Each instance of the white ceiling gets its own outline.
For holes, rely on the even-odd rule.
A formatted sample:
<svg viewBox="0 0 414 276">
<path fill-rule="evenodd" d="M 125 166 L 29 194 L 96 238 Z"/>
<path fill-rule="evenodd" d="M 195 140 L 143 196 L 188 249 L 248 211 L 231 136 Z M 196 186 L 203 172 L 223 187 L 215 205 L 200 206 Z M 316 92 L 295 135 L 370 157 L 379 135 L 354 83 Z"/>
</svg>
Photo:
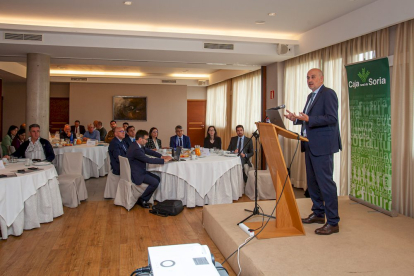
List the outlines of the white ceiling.
<svg viewBox="0 0 414 276">
<path fill-rule="evenodd" d="M 376 0 L 202 0 L 132 0 L 132 6 L 123 5 L 124 0 L 74 0 L 68 1 L 46 0 L 13 0 L 0 3 L 0 32 L 5 31 L 24 33 L 42 33 L 44 40 L 40 42 L 6 41 L 0 36 L 0 61 L 25 62 L 27 53 L 43 53 L 51 56 L 52 68 L 60 67 L 69 70 L 78 70 L 83 67 L 92 70 L 117 71 L 138 71 L 149 74 L 166 75 L 176 73 L 210 74 L 218 70 L 254 70 L 274 62 L 285 60 L 294 56 L 300 34 L 371 3 Z M 203 49 L 203 42 L 234 43 L 235 47 L 234 51 Z M 276 54 L 276 42 L 290 45 L 291 52 L 283 56 Z M 256 20 L 266 21 L 265 25 L 255 25 Z M 277 16 L 271 17 L 267 15 L 271 12 L 275 12 Z"/>
<path fill-rule="evenodd" d="M 73 0 L 69 1 L 41 0 L 32 1 L 22 0 L 14 0 L 12 1 L 2 1 L 0 23 L 12 24 L 75 27 L 75 28 L 126 29 L 156 32 L 179 32 L 201 34 L 214 34 L 261 37 L 268 38 L 292 38 L 320 25 L 375 1 L 374 0 L 231 0 L 132 0 L 132 6 L 123 5 L 124 0 Z M 256 20 L 266 21 L 265 25 L 255 25 Z M 272 12 L 277 13 L 273 18 L 267 15 Z"/>
</svg>

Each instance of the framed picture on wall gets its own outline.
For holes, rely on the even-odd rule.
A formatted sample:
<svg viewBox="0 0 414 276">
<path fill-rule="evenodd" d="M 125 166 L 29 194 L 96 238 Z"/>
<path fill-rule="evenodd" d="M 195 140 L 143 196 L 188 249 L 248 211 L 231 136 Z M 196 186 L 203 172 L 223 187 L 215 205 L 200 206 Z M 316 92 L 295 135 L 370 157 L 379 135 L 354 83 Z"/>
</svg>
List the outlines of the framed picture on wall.
<svg viewBox="0 0 414 276">
<path fill-rule="evenodd" d="M 113 119 L 116 120 L 129 121 L 127 120 L 140 121 L 147 121 L 147 97 L 125 96 L 113 96 Z"/>
</svg>

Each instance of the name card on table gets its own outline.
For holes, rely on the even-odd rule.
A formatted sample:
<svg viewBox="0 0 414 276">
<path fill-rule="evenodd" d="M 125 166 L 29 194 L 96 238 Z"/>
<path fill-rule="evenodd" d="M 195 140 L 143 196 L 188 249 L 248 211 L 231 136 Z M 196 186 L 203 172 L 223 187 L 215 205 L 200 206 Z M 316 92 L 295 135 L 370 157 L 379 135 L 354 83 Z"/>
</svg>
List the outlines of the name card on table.
<svg viewBox="0 0 414 276">
<path fill-rule="evenodd" d="M 210 155 L 210 152 L 208 148 L 203 148 L 202 151 L 202 155 L 206 156 Z"/>
<path fill-rule="evenodd" d="M 89 146 L 95 146 L 97 144 L 95 139 L 88 139 L 86 145 Z"/>
<path fill-rule="evenodd" d="M 0 160 L 0 169 L 5 169 L 5 164 L 4 166 L 3 160 Z"/>
</svg>

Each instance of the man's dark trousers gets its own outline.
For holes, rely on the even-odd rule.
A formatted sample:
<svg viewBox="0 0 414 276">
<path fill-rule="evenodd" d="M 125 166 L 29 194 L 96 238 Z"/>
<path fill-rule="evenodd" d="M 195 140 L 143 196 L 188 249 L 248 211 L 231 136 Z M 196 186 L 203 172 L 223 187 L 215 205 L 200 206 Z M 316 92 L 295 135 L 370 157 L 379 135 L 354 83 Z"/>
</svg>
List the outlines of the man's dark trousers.
<svg viewBox="0 0 414 276">
<path fill-rule="evenodd" d="M 317 156 L 313 155 L 310 150 L 308 142 L 303 142 L 305 147 L 305 156 L 308 190 L 313 202 L 312 211 L 318 216 L 322 217 L 326 214 L 328 224 L 333 225 L 337 225 L 339 221 L 338 209 L 337 188 L 335 183 L 332 178 L 333 174 L 333 154 Z"/>
</svg>

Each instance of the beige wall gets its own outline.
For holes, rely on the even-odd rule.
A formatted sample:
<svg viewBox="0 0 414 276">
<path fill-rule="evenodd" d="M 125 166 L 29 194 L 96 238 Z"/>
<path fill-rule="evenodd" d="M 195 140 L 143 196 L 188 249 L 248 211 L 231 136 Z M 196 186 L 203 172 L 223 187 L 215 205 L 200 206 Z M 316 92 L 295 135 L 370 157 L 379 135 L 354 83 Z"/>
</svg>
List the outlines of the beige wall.
<svg viewBox="0 0 414 276">
<path fill-rule="evenodd" d="M 159 137 L 162 141 L 163 146 L 168 146 L 170 136 L 174 135 L 174 127 L 181 123 L 186 133 L 187 117 L 187 86 L 165 85 L 115 84 L 96 84 L 70 83 L 70 123 L 80 119 L 82 125 L 86 125 L 96 120 L 102 121 L 105 128 L 109 130 L 109 124 L 113 117 L 112 108 L 112 104 L 113 96 L 147 96 L 147 122 L 129 121 L 130 125 L 134 125 L 136 129 L 144 129 L 148 131 L 151 127 L 156 126 L 159 130 Z M 122 125 L 123 121 L 118 121 L 118 125 Z"/>
<path fill-rule="evenodd" d="M 14 125 L 19 126 L 26 121 L 26 82 L 6 83 L 3 82 L 3 105 L 4 109 L 3 114 L 3 134 L 6 134 L 8 129 L 10 125 Z M 50 83 L 50 97 L 67 98 L 69 97 L 69 83 Z"/>
<path fill-rule="evenodd" d="M 187 99 L 194 99 L 203 100 L 207 99 L 207 87 L 201 87 L 191 86 L 187 86 Z"/>
</svg>

